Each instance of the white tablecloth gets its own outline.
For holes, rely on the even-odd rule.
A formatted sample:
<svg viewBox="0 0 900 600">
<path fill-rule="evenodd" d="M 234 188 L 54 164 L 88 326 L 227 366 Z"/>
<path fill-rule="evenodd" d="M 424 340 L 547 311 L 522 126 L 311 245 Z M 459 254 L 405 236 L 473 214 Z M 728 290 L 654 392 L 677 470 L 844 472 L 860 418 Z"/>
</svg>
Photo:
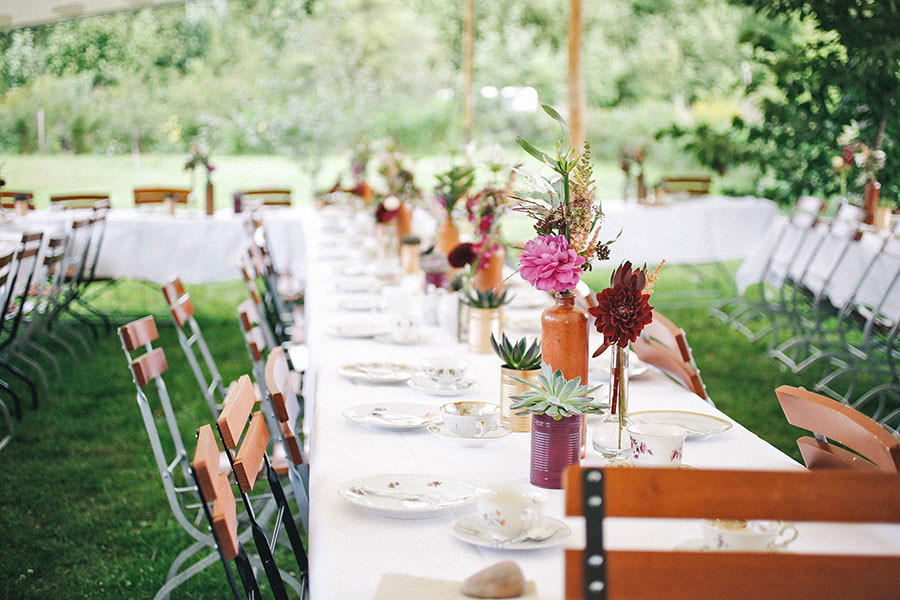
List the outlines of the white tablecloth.
<svg viewBox="0 0 900 600">
<path fill-rule="evenodd" d="M 888 295 L 881 312 L 894 320 L 900 319 L 900 283 L 892 284 L 900 266 L 900 243 L 889 241 L 886 252 L 882 252 L 887 231 L 870 231 L 863 233 L 861 239 L 850 244 L 845 253 L 845 242 L 827 236 L 827 227 L 819 225 L 804 236 L 804 232 L 790 227 L 773 253 L 773 249 L 788 221 L 787 217 L 780 216 L 774 221 L 761 242 L 740 266 L 735 277 L 739 292 L 743 293 L 748 287 L 761 281 L 766 275 L 766 266 L 771 259 L 775 271 L 783 275 L 788 268 L 795 282 L 807 271 L 804 281 L 815 292 L 828 279 L 825 295 L 835 307 L 841 307 L 852 298 L 870 307 L 876 307 Z M 877 256 L 877 261 L 870 270 L 870 265 Z"/>
<path fill-rule="evenodd" d="M 314 386 L 307 400 L 311 404 L 311 506 L 309 531 L 311 596 L 317 600 L 372 599 L 383 573 L 400 573 L 459 581 L 493 563 L 510 558 L 520 564 L 527 578 L 536 582 L 540 598 L 557 599 L 563 596 L 564 559 L 562 547 L 527 552 L 484 549 L 459 541 L 450 532 L 451 523 L 474 510 L 470 507 L 459 509 L 450 514 L 423 520 L 399 520 L 376 516 L 344 501 L 337 492 L 342 484 L 357 477 L 380 473 L 422 473 L 462 478 L 486 487 L 499 482 L 528 483 L 530 434 L 516 433 L 481 448 L 460 448 L 421 430 L 403 433 L 370 429 L 343 418 L 341 410 L 359 403 L 400 400 L 433 405 L 436 409 L 448 399 L 424 395 L 406 386 L 375 386 L 356 384 L 338 374 L 339 366 L 359 361 L 394 361 L 417 365 L 428 355 L 465 355 L 470 361 L 470 375 L 482 383 L 464 398 L 499 402 L 499 360 L 491 355 L 469 355 L 467 349 L 436 329 L 429 329 L 427 344 L 411 346 L 394 346 L 367 340 L 336 338 L 325 331 L 328 324 L 354 315 L 336 309 L 341 295 L 332 289 L 336 271 L 342 263 L 322 260 L 344 250 L 318 247 L 319 229 L 314 222 L 306 235 L 311 244 L 306 309 Z M 798 469 L 797 463 L 737 423 L 729 432 L 686 441 L 684 462 L 697 468 Z M 900 553 L 900 528 L 858 528 L 838 533 L 834 528 L 800 525 L 800 537 L 792 547 L 801 550 L 841 551 L 866 553 L 892 547 Z M 668 522 L 654 527 L 644 521 L 613 520 L 607 530 L 612 547 L 670 548 L 700 535 L 698 522 Z M 671 408 L 725 416 L 663 375 L 651 371 L 631 381 L 631 410 Z M 564 492 L 551 490 L 547 515 L 562 519 Z M 583 546 L 583 524 L 570 519 L 574 534 L 567 546 Z M 591 449 L 588 457 L 597 460 Z"/>
<path fill-rule="evenodd" d="M 96 273 L 98 277 L 133 279 L 162 283 L 178 275 L 185 283 L 204 283 L 237 279 L 240 275 L 236 261 L 239 251 L 247 243 L 240 216 L 229 210 L 218 211 L 211 218 L 197 211 L 180 210 L 173 216 L 162 212 L 137 209 L 113 209 L 108 213 L 107 224 Z M 303 235 L 302 216 L 306 212 L 299 208 L 264 210 L 264 225 L 272 247 L 274 260 L 278 269 L 288 269 L 302 283 L 305 277 L 306 245 Z M 40 210 L 30 212 L 26 217 L 13 217 L 12 226 L 18 229 L 38 229 L 49 233 L 65 230 L 73 219 L 89 217 L 90 210 Z"/>
<path fill-rule="evenodd" d="M 777 205 L 769 200 L 758 198 L 733 198 L 710 196 L 677 201 L 661 206 L 649 206 L 634 204 L 625 204 L 620 200 L 603 201 L 605 218 L 600 239 L 604 241 L 614 238 L 621 230 L 621 235 L 611 248 L 611 264 L 615 265 L 626 259 L 635 264 L 656 264 L 664 258 L 670 264 L 694 264 L 743 259 L 756 247 L 778 213 Z"/>
</svg>

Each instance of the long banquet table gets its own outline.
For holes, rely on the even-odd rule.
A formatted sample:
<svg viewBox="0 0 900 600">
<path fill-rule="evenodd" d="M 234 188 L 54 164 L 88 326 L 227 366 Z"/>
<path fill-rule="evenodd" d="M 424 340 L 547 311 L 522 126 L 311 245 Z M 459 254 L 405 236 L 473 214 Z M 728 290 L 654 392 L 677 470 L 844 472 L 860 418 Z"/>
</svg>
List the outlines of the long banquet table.
<svg viewBox="0 0 900 600">
<path fill-rule="evenodd" d="M 306 312 L 312 361 L 307 399 L 311 433 L 310 518 L 309 536 L 311 596 L 317 600 L 374 598 L 383 574 L 394 573 L 458 581 L 491 564 L 507 559 L 518 561 L 528 579 L 536 583 L 539 598 L 562 598 L 564 566 L 563 548 L 583 545 L 583 526 L 576 520 L 568 520 L 574 534 L 564 546 L 532 551 L 513 551 L 479 548 L 457 540 L 449 530 L 455 520 L 475 510 L 470 506 L 427 520 L 400 520 L 377 516 L 342 500 L 338 491 L 343 483 L 363 475 L 417 473 L 463 478 L 480 486 L 511 482 L 528 483 L 530 436 L 519 432 L 479 448 L 457 447 L 422 430 L 401 433 L 366 428 L 341 416 L 344 409 L 363 402 L 405 401 L 429 404 L 437 408 L 449 399 L 424 395 L 407 386 L 374 386 L 354 383 L 337 373 L 340 366 L 359 361 L 392 361 L 418 365 L 425 357 L 437 355 L 466 356 L 470 363 L 469 374 L 481 384 L 461 399 L 499 401 L 499 360 L 491 355 L 469 355 L 467 348 L 436 328 L 427 328 L 427 342 L 415 346 L 389 345 L 369 339 L 343 339 L 328 334 L 328 325 L 352 315 L 339 309 L 339 300 L 348 296 L 334 290 L 339 271 L 361 259 L 355 249 L 360 238 L 353 227 L 337 225 L 332 215 L 326 232 L 321 217 L 311 214 L 306 221 L 309 259 Z M 755 469 L 798 469 L 800 465 L 738 423 L 725 433 L 687 440 L 683 462 L 696 468 Z M 889 526 L 846 527 L 835 525 L 801 524 L 793 550 L 858 553 L 889 551 L 900 554 L 900 528 Z M 670 548 L 700 536 L 697 521 L 666 521 L 656 524 L 644 520 L 614 519 L 607 528 L 608 544 L 620 548 Z M 651 371 L 631 381 L 631 410 L 680 409 L 728 417 L 659 373 Z M 550 491 L 546 515 L 562 520 L 564 492 Z M 391 320 L 389 314 L 374 313 L 369 318 Z M 587 460 L 600 462 L 591 449 Z"/>
</svg>

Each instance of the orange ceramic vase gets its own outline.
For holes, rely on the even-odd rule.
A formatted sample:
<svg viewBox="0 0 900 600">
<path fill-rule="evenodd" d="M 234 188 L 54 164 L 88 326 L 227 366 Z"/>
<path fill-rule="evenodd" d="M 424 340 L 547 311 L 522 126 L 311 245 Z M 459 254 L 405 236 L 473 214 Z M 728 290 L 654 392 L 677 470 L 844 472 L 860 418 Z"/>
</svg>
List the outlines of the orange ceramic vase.
<svg viewBox="0 0 900 600">
<path fill-rule="evenodd" d="M 505 260 L 505 249 L 501 244 L 491 255 L 491 257 L 486 267 L 476 271 L 473 282 L 474 287 L 478 290 L 485 291 L 496 288 L 498 292 L 502 290 L 501 284 L 503 280 L 503 267 Z"/>
<path fill-rule="evenodd" d="M 412 234 L 412 210 L 407 204 L 401 203 L 395 218 L 396 227 L 398 239 L 401 240 L 405 237 Z"/>
<path fill-rule="evenodd" d="M 206 188 L 205 209 L 206 214 L 210 216 L 214 214 L 214 187 L 211 182 L 207 182 Z"/>
<path fill-rule="evenodd" d="M 454 248 L 459 244 L 459 230 L 448 215 L 437 228 L 437 246 L 439 251 L 446 256 Z"/>
<path fill-rule="evenodd" d="M 542 314 L 542 350 L 543 360 L 555 371 L 559 369 L 568 380 L 579 376 L 583 385 L 588 383 L 589 333 L 589 316 L 586 310 L 575 305 L 575 295 L 571 293 L 566 294 L 556 293 L 556 305 L 545 310 Z M 581 457 L 585 456 L 586 425 L 582 417 Z"/>
<path fill-rule="evenodd" d="M 880 197 L 880 191 L 881 185 L 878 181 L 871 179 L 865 184 L 864 191 L 864 202 L 865 224 L 873 224 Z"/>
</svg>

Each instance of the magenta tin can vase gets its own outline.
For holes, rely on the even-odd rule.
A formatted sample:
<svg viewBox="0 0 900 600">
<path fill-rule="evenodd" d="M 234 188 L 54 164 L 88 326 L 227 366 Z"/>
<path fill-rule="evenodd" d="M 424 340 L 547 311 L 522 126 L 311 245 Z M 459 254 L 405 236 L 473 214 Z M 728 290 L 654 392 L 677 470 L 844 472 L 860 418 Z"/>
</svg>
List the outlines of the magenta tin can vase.
<svg viewBox="0 0 900 600">
<path fill-rule="evenodd" d="M 568 417 L 557 420 L 547 415 L 533 414 L 531 429 L 531 453 L 530 482 L 539 487 L 551 489 L 561 489 L 563 472 L 567 466 L 580 463 L 582 420 L 580 416 Z"/>
</svg>

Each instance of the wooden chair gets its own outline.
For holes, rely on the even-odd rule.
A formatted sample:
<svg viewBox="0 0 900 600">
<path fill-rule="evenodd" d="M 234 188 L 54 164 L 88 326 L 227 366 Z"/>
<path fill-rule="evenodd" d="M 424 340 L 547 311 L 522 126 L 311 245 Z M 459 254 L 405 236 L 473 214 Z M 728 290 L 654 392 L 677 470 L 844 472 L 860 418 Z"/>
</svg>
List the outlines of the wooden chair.
<svg viewBox="0 0 900 600">
<path fill-rule="evenodd" d="M 244 598 L 261 598 L 260 592 L 250 559 L 238 537 L 236 505 L 227 471 L 219 471 L 219 452 L 211 426 L 207 424 L 202 426 L 197 433 L 197 444 L 191 466 L 192 475 L 200 497 L 203 510 L 210 528 L 233 595 L 236 600 Z M 244 590 L 244 597 L 240 593 L 232 570 L 229 563 L 230 559 L 234 561 Z"/>
<path fill-rule="evenodd" d="M 287 189 L 257 189 L 255 190 L 239 191 L 234 194 L 235 204 L 241 207 L 242 210 L 255 207 L 249 205 L 258 205 L 268 207 L 291 207 L 291 190 Z"/>
<path fill-rule="evenodd" d="M 872 471 L 900 472 L 900 441 L 877 422 L 854 409 L 824 396 L 802 389 L 786 385 L 778 387 L 775 392 L 788 421 L 793 425 L 813 432 L 813 437 L 805 436 L 798 439 L 798 445 L 807 467 L 811 469 L 846 469 Z M 831 440 L 842 446 L 835 445 Z"/>
<path fill-rule="evenodd" d="M 656 189 L 657 199 L 666 194 L 673 194 L 677 193 L 686 194 L 693 196 L 702 195 L 708 195 L 711 183 L 711 178 L 707 176 L 674 176 L 662 178 Z"/>
<path fill-rule="evenodd" d="M 104 202 L 109 205 L 110 198 L 108 194 L 74 194 L 70 195 L 56 195 L 50 197 L 51 207 L 57 207 L 65 209 L 93 209 L 98 202 Z"/>
<path fill-rule="evenodd" d="M 308 512 L 309 468 L 304 456 L 298 437 L 296 427 L 298 419 L 302 419 L 303 405 L 300 387 L 302 380 L 299 373 L 290 369 L 284 349 L 278 346 L 270 352 L 265 365 L 265 380 L 272 420 L 277 422 L 277 436 L 290 460 L 289 478 L 305 526 L 308 530 Z"/>
<path fill-rule="evenodd" d="M 34 210 L 33 193 L 29 192 L 7 190 L 5 191 L 0 191 L 0 207 L 6 210 L 14 210 L 16 200 L 28 200 L 28 210 Z"/>
<path fill-rule="evenodd" d="M 272 551 L 281 530 L 277 524 L 281 524 L 288 537 L 294 556 L 301 573 L 302 588 L 294 590 L 305 598 L 308 572 L 308 556 L 303 545 L 286 496 L 266 450 L 269 440 L 269 431 L 262 411 L 252 412 L 256 399 L 249 376 L 243 375 L 230 390 L 223 409 L 216 422 L 217 428 L 241 495 L 242 501 L 249 519 L 257 552 L 262 561 L 271 589 L 277 599 L 287 599 L 284 579 L 276 564 Z M 264 465 L 269 486 L 277 505 L 276 526 L 271 541 L 257 520 L 249 494 L 253 489 L 262 465 Z"/>
<path fill-rule="evenodd" d="M 161 285 L 163 294 L 172 316 L 179 342 L 214 418 L 218 416 L 224 402 L 226 391 L 223 381 L 199 325 L 194 317 L 195 309 L 192 301 L 179 278 L 175 278 Z"/>
<path fill-rule="evenodd" d="M 189 195 L 192 190 L 173 188 L 135 188 L 133 193 L 135 206 L 154 204 L 162 204 L 168 198 L 172 199 L 177 204 L 187 204 Z"/>
<path fill-rule="evenodd" d="M 707 394 L 699 372 L 694 362 L 684 331 L 659 312 L 654 309 L 652 322 L 645 327 L 640 336 L 631 346 L 640 360 L 659 369 L 714 406 L 714 404 Z"/>
<path fill-rule="evenodd" d="M 566 516 L 585 516 L 586 538 L 585 550 L 566 550 L 565 599 L 665 598 L 671 600 L 709 598 L 790 600 L 827 598 L 896 599 L 900 588 L 900 556 L 733 552 L 627 551 L 608 550 L 604 548 L 603 531 L 605 517 L 813 521 L 849 523 L 900 523 L 900 477 L 884 473 L 821 471 L 732 471 L 660 469 L 605 469 L 570 467 L 565 474 Z"/>
</svg>

